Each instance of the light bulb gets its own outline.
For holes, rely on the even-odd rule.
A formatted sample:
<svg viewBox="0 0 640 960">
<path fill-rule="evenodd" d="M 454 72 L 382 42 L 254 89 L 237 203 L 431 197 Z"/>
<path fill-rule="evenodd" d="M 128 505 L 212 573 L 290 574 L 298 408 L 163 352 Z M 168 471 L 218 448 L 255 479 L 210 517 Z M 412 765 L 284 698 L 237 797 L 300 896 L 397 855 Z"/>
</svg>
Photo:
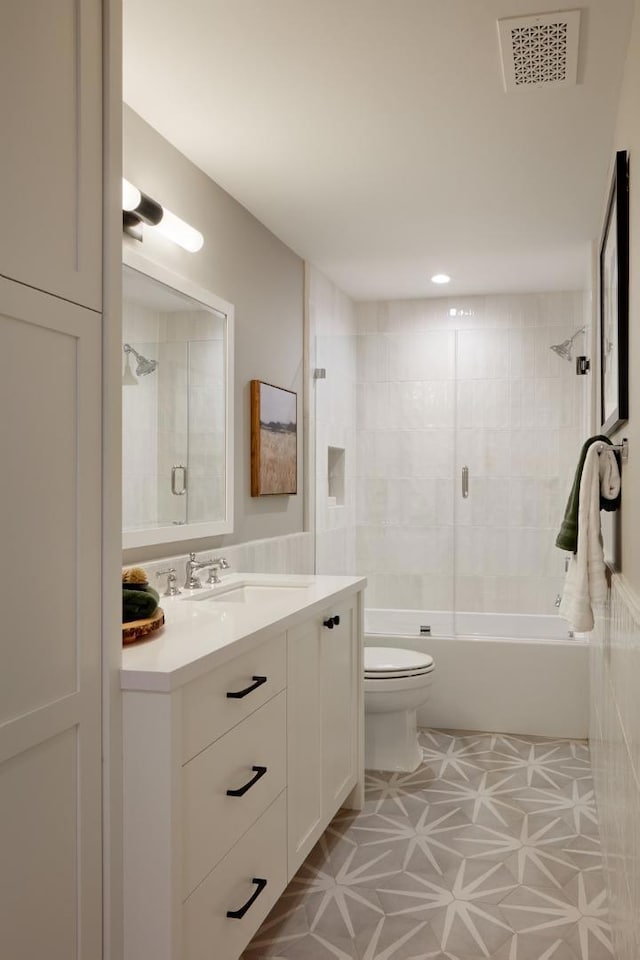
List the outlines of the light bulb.
<svg viewBox="0 0 640 960">
<path fill-rule="evenodd" d="M 126 211 L 133 211 L 140 205 L 142 197 L 140 190 L 135 187 L 125 179 L 123 177 L 122 184 L 122 208 Z"/>
<path fill-rule="evenodd" d="M 198 231 L 187 223 L 165 208 L 163 208 L 163 215 L 161 221 L 154 227 L 157 231 L 185 249 L 190 252 L 197 252 L 202 248 L 204 241 L 203 235 Z"/>
<path fill-rule="evenodd" d="M 440 274 L 436 274 L 431 277 L 431 282 L 438 284 L 445 284 L 450 282 L 451 278 L 450 276 L 442 273 Z"/>
</svg>

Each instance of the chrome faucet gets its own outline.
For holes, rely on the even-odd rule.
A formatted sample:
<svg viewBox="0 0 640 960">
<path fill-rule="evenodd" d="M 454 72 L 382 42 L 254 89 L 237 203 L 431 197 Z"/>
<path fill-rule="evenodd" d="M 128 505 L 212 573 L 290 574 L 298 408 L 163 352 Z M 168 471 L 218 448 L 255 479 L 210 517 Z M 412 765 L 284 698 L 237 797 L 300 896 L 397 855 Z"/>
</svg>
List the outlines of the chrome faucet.
<svg viewBox="0 0 640 960">
<path fill-rule="evenodd" d="M 218 570 L 229 569 L 230 565 L 224 557 L 214 558 L 210 558 L 200 561 L 196 560 L 196 554 L 191 552 L 186 563 L 186 574 L 185 589 L 198 589 L 202 587 L 202 583 L 197 575 L 197 571 L 207 568 L 211 569 L 207 582 L 209 584 L 219 584 L 221 581 L 218 575 Z"/>
<path fill-rule="evenodd" d="M 198 589 L 202 587 L 201 581 L 197 575 L 197 571 L 209 567 L 211 563 L 210 559 L 198 561 L 194 552 L 191 552 L 186 563 L 186 572 L 185 589 Z"/>
</svg>

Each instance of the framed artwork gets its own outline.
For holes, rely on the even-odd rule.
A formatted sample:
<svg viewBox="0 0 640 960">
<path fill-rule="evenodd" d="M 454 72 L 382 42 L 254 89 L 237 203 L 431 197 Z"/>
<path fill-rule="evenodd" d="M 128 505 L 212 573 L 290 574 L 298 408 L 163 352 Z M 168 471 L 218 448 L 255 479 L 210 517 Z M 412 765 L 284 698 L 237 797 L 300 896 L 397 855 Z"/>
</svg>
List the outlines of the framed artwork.
<svg viewBox="0 0 640 960">
<path fill-rule="evenodd" d="M 628 338 L 629 286 L 629 220 L 628 157 L 626 151 L 617 152 L 600 248 L 599 267 L 599 336 L 600 378 L 600 432 L 609 436 L 628 418 Z"/>
<path fill-rule="evenodd" d="M 297 393 L 257 380 L 251 380 L 251 495 L 256 496 L 297 494 Z"/>
</svg>

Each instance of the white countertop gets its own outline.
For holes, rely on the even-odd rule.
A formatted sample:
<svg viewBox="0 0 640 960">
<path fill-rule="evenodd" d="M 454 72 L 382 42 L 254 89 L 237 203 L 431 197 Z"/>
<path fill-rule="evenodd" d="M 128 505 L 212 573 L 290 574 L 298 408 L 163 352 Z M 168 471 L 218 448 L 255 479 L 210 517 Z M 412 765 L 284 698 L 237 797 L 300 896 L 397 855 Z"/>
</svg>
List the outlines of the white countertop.
<svg viewBox="0 0 640 960">
<path fill-rule="evenodd" d="M 240 654 L 258 643 L 286 630 L 343 598 L 356 593 L 366 586 L 366 578 L 338 576 L 243 574 L 228 574 L 217 588 L 205 586 L 199 590 L 185 591 L 178 597 L 161 597 L 160 604 L 165 614 L 165 625 L 154 638 L 130 644 L 123 649 L 121 683 L 122 690 L 168 692 Z M 304 588 L 286 592 L 263 603 L 210 602 L 207 597 L 216 595 L 232 586 L 246 583 L 258 585 L 301 584 Z"/>
</svg>

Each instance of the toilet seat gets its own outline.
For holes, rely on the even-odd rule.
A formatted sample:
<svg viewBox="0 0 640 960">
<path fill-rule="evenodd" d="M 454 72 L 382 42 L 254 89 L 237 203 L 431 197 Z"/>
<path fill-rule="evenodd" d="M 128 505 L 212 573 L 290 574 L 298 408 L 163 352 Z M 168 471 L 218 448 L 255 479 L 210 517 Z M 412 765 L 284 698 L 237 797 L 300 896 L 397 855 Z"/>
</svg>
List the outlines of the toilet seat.
<svg viewBox="0 0 640 960">
<path fill-rule="evenodd" d="M 423 676 L 432 672 L 434 668 L 434 662 L 431 656 L 412 650 L 382 647 L 364 647 L 364 677 L 368 680 L 389 680 Z"/>
</svg>

